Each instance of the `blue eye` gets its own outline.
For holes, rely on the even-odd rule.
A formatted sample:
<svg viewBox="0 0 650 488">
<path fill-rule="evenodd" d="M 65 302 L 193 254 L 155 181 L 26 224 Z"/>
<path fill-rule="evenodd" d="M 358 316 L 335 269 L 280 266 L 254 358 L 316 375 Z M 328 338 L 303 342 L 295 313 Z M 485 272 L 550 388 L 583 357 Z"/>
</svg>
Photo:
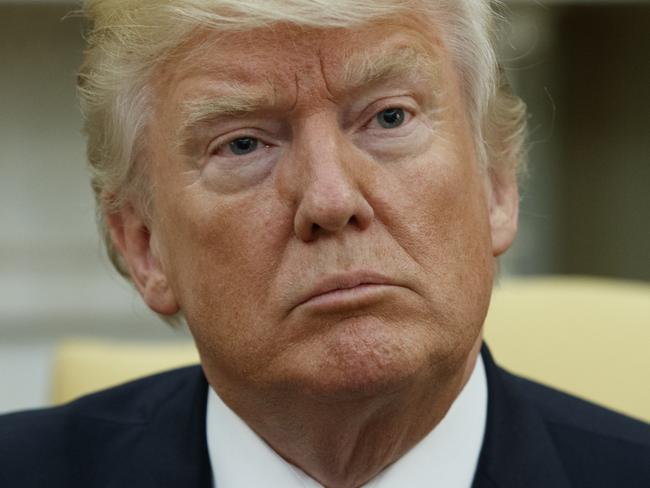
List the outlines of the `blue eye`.
<svg viewBox="0 0 650 488">
<path fill-rule="evenodd" d="M 258 148 L 259 142 L 257 139 L 249 137 L 244 137 L 235 139 L 227 144 L 231 152 L 236 155 L 244 155 L 249 154 L 253 152 Z"/>
<path fill-rule="evenodd" d="M 406 116 L 404 110 L 399 108 L 389 108 L 378 113 L 376 117 L 378 122 L 383 128 L 387 129 L 391 129 L 396 128 L 400 126 L 404 123 Z"/>
</svg>

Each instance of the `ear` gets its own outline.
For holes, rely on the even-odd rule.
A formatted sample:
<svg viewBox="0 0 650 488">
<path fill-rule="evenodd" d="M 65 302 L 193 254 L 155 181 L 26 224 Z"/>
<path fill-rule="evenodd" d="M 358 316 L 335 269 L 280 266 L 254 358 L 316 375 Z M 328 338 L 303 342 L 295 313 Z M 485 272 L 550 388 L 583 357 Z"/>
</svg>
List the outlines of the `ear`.
<svg viewBox="0 0 650 488">
<path fill-rule="evenodd" d="M 174 315 L 179 311 L 179 307 L 164 270 L 162 267 L 154 245 L 151 233 L 144 220 L 130 204 L 116 212 L 106 213 L 106 221 L 114 244 L 121 254 L 128 268 L 132 280 L 148 306 L 154 311 L 163 315 Z"/>
<path fill-rule="evenodd" d="M 490 169 L 489 172 L 490 187 L 489 192 L 489 208 L 493 255 L 496 257 L 504 253 L 512 244 L 516 236 L 518 223 L 519 195 L 516 173 L 510 170 L 506 170 L 502 171 Z"/>
</svg>

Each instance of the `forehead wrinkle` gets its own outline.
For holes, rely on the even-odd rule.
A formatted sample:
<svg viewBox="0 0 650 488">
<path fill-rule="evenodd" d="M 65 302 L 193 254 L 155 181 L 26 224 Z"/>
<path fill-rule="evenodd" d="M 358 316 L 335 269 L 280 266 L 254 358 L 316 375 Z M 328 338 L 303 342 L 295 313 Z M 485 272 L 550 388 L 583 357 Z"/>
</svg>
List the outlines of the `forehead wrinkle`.
<svg viewBox="0 0 650 488">
<path fill-rule="evenodd" d="M 317 52 L 319 63 L 320 71 L 324 84 L 328 99 L 333 101 L 335 98 L 334 93 L 330 86 L 330 83 L 327 77 L 326 71 L 325 64 L 321 50 Z"/>
<path fill-rule="evenodd" d="M 295 96 L 293 102 L 291 106 L 290 111 L 294 111 L 298 105 L 299 98 L 300 94 L 300 84 L 299 77 L 298 72 L 294 73 L 294 86 Z"/>
</svg>

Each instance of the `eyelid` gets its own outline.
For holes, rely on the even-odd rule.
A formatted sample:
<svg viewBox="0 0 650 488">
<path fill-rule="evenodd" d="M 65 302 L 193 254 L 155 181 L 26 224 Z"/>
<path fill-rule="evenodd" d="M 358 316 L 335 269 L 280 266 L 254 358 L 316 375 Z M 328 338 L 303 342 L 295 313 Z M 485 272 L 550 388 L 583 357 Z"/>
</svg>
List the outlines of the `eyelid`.
<svg viewBox="0 0 650 488">
<path fill-rule="evenodd" d="M 255 139 L 259 142 L 262 147 L 270 147 L 276 144 L 269 142 L 269 138 L 258 134 L 259 129 L 245 128 L 232 131 L 210 140 L 206 148 L 205 155 L 209 157 L 216 155 L 218 150 L 227 146 L 232 142 L 238 139 L 248 138 Z M 240 156 L 232 155 L 240 158 L 245 156 Z"/>
<path fill-rule="evenodd" d="M 400 109 L 404 111 L 406 115 L 404 122 L 399 126 L 391 130 L 396 130 L 408 124 L 416 115 L 416 111 L 411 108 L 404 105 L 396 104 L 388 104 L 388 105 L 373 112 L 373 113 L 367 120 L 362 127 L 367 128 L 374 123 L 378 124 L 377 120 L 377 116 L 382 112 L 389 109 Z M 381 129 L 386 130 L 385 127 Z"/>
<path fill-rule="evenodd" d="M 392 108 L 398 108 L 404 110 L 409 116 L 407 121 L 418 114 L 417 103 L 410 95 L 399 95 L 397 96 L 391 96 L 376 100 L 365 108 L 361 113 L 359 118 L 362 122 L 361 127 L 368 127 L 375 119 L 378 114 L 383 111 Z"/>
</svg>

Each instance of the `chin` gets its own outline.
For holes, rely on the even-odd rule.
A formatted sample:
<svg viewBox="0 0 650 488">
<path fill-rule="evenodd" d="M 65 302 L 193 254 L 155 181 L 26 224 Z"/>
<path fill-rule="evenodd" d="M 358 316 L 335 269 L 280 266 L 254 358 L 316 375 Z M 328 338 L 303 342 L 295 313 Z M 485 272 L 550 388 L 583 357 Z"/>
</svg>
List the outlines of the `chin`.
<svg viewBox="0 0 650 488">
<path fill-rule="evenodd" d="M 414 328 L 385 324 L 381 320 L 371 317 L 359 317 L 346 320 L 323 336 L 319 336 L 318 342 L 310 345 L 309 360 L 301 372 L 303 386 L 312 396 L 334 401 L 352 401 L 375 397 L 388 396 L 424 381 L 429 381 L 435 374 L 430 362 L 430 348 Z M 305 364 L 301 361 L 295 364 Z"/>
</svg>

